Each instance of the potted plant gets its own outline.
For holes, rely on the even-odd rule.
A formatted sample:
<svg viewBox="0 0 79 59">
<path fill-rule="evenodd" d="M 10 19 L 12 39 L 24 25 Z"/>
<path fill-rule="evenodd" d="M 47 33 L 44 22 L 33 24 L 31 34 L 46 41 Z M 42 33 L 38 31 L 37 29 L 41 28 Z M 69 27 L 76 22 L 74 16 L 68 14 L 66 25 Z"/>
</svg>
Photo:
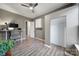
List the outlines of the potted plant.
<svg viewBox="0 0 79 59">
<path fill-rule="evenodd" d="M 7 52 L 4 54 L 7 56 L 11 56 L 12 55 L 11 50 L 12 49 L 14 45 L 14 41 L 10 39 L 8 41 L 7 39 L 6 45 L 7 43 L 7 47 L 5 48 L 7 48 Z"/>
<path fill-rule="evenodd" d="M 7 39 L 9 40 L 1 40 L 0 43 L 0 55 L 11 56 L 12 54 L 11 53 L 11 49 L 12 49 L 14 45 L 14 41 L 11 39 Z"/>
</svg>

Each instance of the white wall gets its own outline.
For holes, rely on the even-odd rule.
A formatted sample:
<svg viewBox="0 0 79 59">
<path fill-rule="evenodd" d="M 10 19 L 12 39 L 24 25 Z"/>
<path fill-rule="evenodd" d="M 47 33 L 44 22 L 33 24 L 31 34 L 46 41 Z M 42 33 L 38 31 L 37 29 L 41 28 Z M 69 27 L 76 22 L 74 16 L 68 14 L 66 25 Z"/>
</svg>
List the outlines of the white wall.
<svg viewBox="0 0 79 59">
<path fill-rule="evenodd" d="M 48 44 L 50 44 L 50 20 L 53 18 L 62 16 L 66 16 L 66 27 L 65 32 L 66 30 L 65 37 L 65 41 L 64 45 L 68 47 L 69 46 L 75 43 L 77 43 L 78 37 L 78 5 L 68 8 L 66 8 L 66 9 L 55 12 L 45 16 L 45 42 Z"/>
</svg>

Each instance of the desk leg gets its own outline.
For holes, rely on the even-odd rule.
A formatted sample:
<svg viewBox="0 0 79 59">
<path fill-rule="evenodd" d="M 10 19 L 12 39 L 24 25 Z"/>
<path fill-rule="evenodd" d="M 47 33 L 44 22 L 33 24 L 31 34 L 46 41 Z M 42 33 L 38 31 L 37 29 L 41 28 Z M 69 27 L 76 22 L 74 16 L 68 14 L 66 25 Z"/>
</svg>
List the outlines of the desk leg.
<svg viewBox="0 0 79 59">
<path fill-rule="evenodd" d="M 6 41 L 7 39 L 7 31 L 5 32 L 6 36 Z"/>
</svg>

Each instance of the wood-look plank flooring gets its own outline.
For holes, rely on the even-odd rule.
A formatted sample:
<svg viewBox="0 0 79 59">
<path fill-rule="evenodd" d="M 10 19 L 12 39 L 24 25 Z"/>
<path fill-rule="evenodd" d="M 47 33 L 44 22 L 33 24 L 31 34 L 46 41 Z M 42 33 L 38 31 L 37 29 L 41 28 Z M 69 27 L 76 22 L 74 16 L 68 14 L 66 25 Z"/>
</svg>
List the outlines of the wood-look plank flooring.
<svg viewBox="0 0 79 59">
<path fill-rule="evenodd" d="M 36 39 L 33 39 L 29 37 L 27 39 L 21 42 L 16 42 L 16 44 L 14 48 L 12 50 L 13 56 L 64 56 L 64 48 L 54 45 L 51 45 L 51 48 L 48 47 L 43 44 L 45 43 Z"/>
</svg>

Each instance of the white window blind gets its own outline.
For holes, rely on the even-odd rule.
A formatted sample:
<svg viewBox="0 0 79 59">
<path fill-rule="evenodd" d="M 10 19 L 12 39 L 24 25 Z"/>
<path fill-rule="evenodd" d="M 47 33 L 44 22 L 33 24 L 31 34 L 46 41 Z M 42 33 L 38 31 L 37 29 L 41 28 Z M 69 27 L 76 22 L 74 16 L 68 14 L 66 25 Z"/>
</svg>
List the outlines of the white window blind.
<svg viewBox="0 0 79 59">
<path fill-rule="evenodd" d="M 40 18 L 38 19 L 36 19 L 35 22 L 36 25 L 34 26 L 37 28 L 42 28 L 42 19 Z"/>
</svg>

